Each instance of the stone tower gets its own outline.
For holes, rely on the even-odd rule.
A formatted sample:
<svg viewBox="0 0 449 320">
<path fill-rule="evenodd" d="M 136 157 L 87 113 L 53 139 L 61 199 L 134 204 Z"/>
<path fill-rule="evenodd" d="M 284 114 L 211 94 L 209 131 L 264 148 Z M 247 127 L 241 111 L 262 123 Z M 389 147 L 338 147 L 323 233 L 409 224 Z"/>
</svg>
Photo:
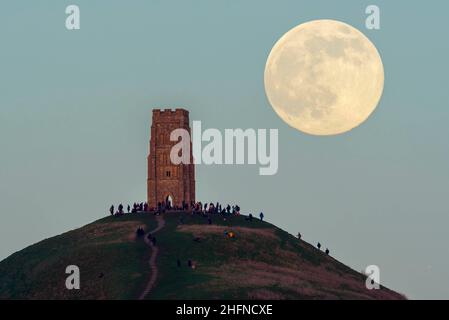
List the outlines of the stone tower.
<svg viewBox="0 0 449 320">
<path fill-rule="evenodd" d="M 195 201 L 195 176 L 192 152 L 192 146 L 190 149 L 190 164 L 184 164 L 174 165 L 170 159 L 170 153 L 172 146 L 179 142 L 170 142 L 170 134 L 173 130 L 181 128 L 186 129 L 190 134 L 189 117 L 189 111 L 182 109 L 177 109 L 174 111 L 170 109 L 161 110 L 159 109 L 154 109 L 152 115 L 152 120 L 150 146 L 148 161 L 147 195 L 149 208 L 157 208 L 158 203 L 164 203 L 171 202 L 171 205 L 181 207 L 184 203 L 190 206 L 191 201 Z"/>
</svg>

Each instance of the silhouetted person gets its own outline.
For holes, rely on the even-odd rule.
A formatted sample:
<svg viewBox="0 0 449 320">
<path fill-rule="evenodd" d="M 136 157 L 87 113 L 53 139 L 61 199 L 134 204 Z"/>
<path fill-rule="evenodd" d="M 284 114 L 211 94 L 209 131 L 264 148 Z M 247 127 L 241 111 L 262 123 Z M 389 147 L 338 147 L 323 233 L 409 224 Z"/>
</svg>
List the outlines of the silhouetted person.
<svg viewBox="0 0 449 320">
<path fill-rule="evenodd" d="M 317 246 L 319 250 L 321 248 L 321 244 L 318 242 Z"/>
<path fill-rule="evenodd" d="M 143 228 L 141 227 L 139 227 L 136 232 L 139 237 L 144 236 L 145 232 Z"/>
<path fill-rule="evenodd" d="M 130 205 L 128 205 L 127 208 L 127 213 L 130 213 L 131 207 L 130 209 Z"/>
<path fill-rule="evenodd" d="M 110 208 L 110 210 L 109 210 L 111 215 L 114 215 L 114 206 L 113 204 Z"/>
<path fill-rule="evenodd" d="M 302 236 L 300 232 L 299 231 L 297 236 L 299 240 L 300 239 L 301 239 Z"/>
<path fill-rule="evenodd" d="M 259 216 L 260 217 L 260 221 L 263 221 L 264 215 L 262 211 Z"/>
<path fill-rule="evenodd" d="M 329 249 L 327 247 L 325 252 L 327 256 L 328 254 L 329 256 Z"/>
</svg>

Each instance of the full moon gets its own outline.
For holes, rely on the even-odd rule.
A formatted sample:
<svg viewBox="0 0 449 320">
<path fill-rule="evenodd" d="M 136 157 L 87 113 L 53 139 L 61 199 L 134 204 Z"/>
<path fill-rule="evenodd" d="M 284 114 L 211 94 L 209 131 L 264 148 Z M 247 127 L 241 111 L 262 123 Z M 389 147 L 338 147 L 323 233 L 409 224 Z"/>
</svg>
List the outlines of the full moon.
<svg viewBox="0 0 449 320">
<path fill-rule="evenodd" d="M 356 29 L 348 24 L 332 20 L 317 20 L 302 24 L 289 31 L 274 45 L 267 61 L 264 76 L 265 90 L 269 101 L 276 113 L 289 125 L 307 134 L 324 136 L 340 134 L 349 131 L 362 123 L 370 116 L 377 106 L 382 95 L 384 84 L 384 72 L 382 60 L 376 48 L 366 36 Z"/>
</svg>

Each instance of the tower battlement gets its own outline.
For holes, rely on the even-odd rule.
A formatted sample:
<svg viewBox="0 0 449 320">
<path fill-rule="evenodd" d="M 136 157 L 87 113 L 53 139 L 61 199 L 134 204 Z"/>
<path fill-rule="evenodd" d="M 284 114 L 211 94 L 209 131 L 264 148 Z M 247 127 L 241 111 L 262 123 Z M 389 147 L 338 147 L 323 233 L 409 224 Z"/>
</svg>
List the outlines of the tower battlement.
<svg viewBox="0 0 449 320">
<path fill-rule="evenodd" d="M 153 109 L 153 116 L 166 117 L 170 117 L 176 115 L 181 116 L 179 115 L 188 116 L 190 112 L 182 108 L 170 109 L 172 108 L 167 108 L 165 109 Z"/>
<path fill-rule="evenodd" d="M 156 122 L 177 122 L 181 121 L 185 122 L 187 119 L 187 123 L 188 123 L 189 115 L 189 111 L 186 110 L 181 108 L 177 108 L 174 110 L 168 108 L 166 109 L 153 109 L 153 124 L 156 120 Z"/>
</svg>

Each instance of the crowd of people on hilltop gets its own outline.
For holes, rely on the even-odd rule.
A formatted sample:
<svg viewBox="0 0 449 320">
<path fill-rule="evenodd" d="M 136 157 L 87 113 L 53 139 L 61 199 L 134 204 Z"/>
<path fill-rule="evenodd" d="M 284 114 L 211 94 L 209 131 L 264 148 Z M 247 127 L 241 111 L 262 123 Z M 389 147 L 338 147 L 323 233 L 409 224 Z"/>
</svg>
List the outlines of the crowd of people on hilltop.
<svg viewBox="0 0 449 320">
<path fill-rule="evenodd" d="M 156 208 L 150 207 L 147 202 L 136 202 L 131 206 L 127 204 L 126 213 L 152 213 L 156 215 L 167 212 L 187 212 L 193 214 L 201 214 L 208 217 L 209 224 L 212 224 L 211 214 L 232 215 L 240 215 L 240 207 L 237 205 L 232 205 L 228 204 L 225 206 L 216 201 L 216 203 L 210 202 L 192 202 L 189 204 L 183 201 L 181 206 L 172 206 L 170 202 L 159 202 Z M 116 211 L 114 205 L 111 206 L 109 211 L 112 216 L 120 216 L 125 214 L 124 208 L 123 204 L 118 204 Z M 250 213 L 245 219 L 250 222 L 254 219 L 252 214 Z M 263 221 L 264 217 L 263 211 L 259 215 L 260 221 Z M 317 248 L 321 251 L 321 243 L 317 242 Z M 297 237 L 300 241 L 302 237 L 301 233 L 298 233 Z M 138 235 L 142 235 L 142 230 L 137 230 Z M 326 248 L 325 253 L 329 255 L 329 249 Z"/>
<path fill-rule="evenodd" d="M 126 212 L 123 204 L 121 203 L 116 207 L 112 204 L 109 210 L 111 216 L 120 216 L 128 213 L 148 213 L 159 214 L 167 212 L 188 212 L 192 214 L 211 214 L 234 215 L 240 215 L 240 206 L 227 204 L 226 206 L 219 203 L 207 202 L 192 202 L 189 204 L 183 201 L 181 206 L 172 206 L 170 202 L 159 202 L 156 207 L 150 207 L 147 202 L 136 202 L 131 206 L 127 204 Z M 263 220 L 263 213 L 260 214 L 260 219 Z"/>
<path fill-rule="evenodd" d="M 191 210 L 192 214 L 198 213 L 209 214 L 217 214 L 240 215 L 240 207 L 237 205 L 232 205 L 232 206 L 228 204 L 225 206 L 216 201 L 215 205 L 213 202 L 207 203 L 198 202 L 194 203 L 192 201 L 190 208 L 190 212 Z"/>
</svg>

